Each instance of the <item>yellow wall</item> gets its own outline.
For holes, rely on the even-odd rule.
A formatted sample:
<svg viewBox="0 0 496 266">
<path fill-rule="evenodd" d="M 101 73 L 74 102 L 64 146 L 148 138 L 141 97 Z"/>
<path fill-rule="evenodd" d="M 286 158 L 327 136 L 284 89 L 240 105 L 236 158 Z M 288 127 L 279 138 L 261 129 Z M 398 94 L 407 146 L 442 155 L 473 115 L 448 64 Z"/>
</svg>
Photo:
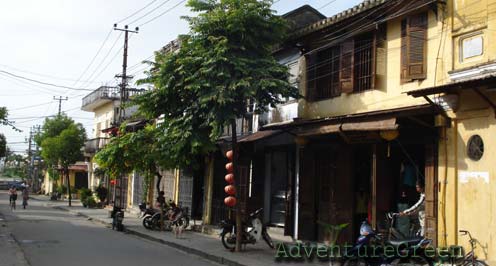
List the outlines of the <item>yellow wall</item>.
<svg viewBox="0 0 496 266">
<path fill-rule="evenodd" d="M 447 45 L 441 37 L 445 35 L 440 33 L 443 29 L 442 22 L 438 20 L 433 12 L 429 11 L 428 27 L 427 60 L 427 79 L 420 81 L 416 81 L 400 84 L 401 54 L 401 18 L 396 19 L 387 23 L 386 60 L 386 77 L 380 79 L 384 81 L 375 89 L 359 93 L 343 94 L 339 97 L 313 102 L 308 102 L 305 100 L 300 100 L 298 113 L 300 117 L 307 118 L 319 118 L 339 115 L 350 114 L 424 104 L 425 100 L 421 98 L 414 98 L 406 95 L 405 92 L 416 89 L 434 86 L 436 78 L 438 84 L 447 79 L 447 72 L 446 65 L 450 65 L 450 60 L 437 60 L 438 50 L 441 52 L 439 58 L 444 58 L 442 53 L 449 53 L 449 50 L 444 49 Z M 305 67 L 305 59 L 301 58 L 302 67 L 301 75 L 300 94 L 305 95 L 306 82 Z M 439 49 L 440 45 L 443 49 Z M 438 74 L 435 75 L 436 70 Z"/>
<path fill-rule="evenodd" d="M 464 90 L 460 95 L 460 108 L 455 112 L 448 113 L 453 119 L 452 127 L 447 130 L 448 171 L 445 177 L 445 160 L 444 142 L 440 142 L 439 173 L 439 179 L 441 188 L 439 210 L 439 235 L 440 243 L 449 245 L 458 244 L 468 249 L 468 237 L 459 235 L 458 230 L 469 230 L 480 243 L 477 248 L 478 256 L 488 261 L 490 265 L 496 264 L 496 234 L 493 230 L 496 226 L 496 182 L 495 178 L 496 174 L 496 148 L 496 141 L 494 137 L 496 132 L 496 124 L 495 111 L 477 95 L 469 90 Z M 467 143 L 470 137 L 476 134 L 480 135 L 484 142 L 484 153 L 480 161 L 474 161 L 467 157 Z M 496 94 L 489 94 L 496 103 Z M 447 243 L 442 242 L 445 232 Z M 443 185 L 446 176 L 447 184 Z M 442 209 L 445 204 L 446 210 Z"/>
<path fill-rule="evenodd" d="M 450 20 L 452 27 L 451 34 L 451 38 L 454 48 L 453 59 L 454 69 L 460 69 L 496 60 L 496 45 L 494 45 L 496 38 L 496 0 L 452 0 L 450 7 L 452 15 L 452 19 Z M 461 60 L 460 55 L 460 40 L 473 35 L 481 35 L 483 38 L 483 43 L 484 53 L 480 56 L 476 56 L 465 60 Z"/>
<path fill-rule="evenodd" d="M 496 265 L 496 234 L 494 230 L 496 226 L 496 182 L 495 178 L 496 172 L 496 141 L 494 137 L 496 132 L 496 124 L 495 111 L 479 96 L 467 87 L 458 93 L 460 101 L 459 108 L 455 111 L 451 111 L 447 114 L 453 119 L 451 127 L 446 130 L 446 136 L 441 135 L 439 149 L 439 182 L 440 189 L 438 210 L 439 226 L 438 231 L 439 243 L 443 245 L 459 244 L 469 249 L 468 237 L 459 235 L 459 230 L 469 230 L 479 243 L 476 250 L 479 257 L 485 260 L 490 265 Z M 495 61 L 496 55 L 496 0 L 450 0 L 447 6 L 450 16 L 446 25 L 449 34 L 446 38 L 446 52 L 452 49 L 453 53 L 446 53 L 444 61 L 451 60 L 451 66 L 447 70 L 460 70 Z M 460 59 L 460 40 L 474 33 L 480 33 L 483 37 L 483 54 L 464 61 Z M 476 134 L 480 135 L 484 142 L 484 156 L 478 161 L 474 161 L 467 157 L 467 143 L 470 137 Z M 496 103 L 496 93 L 482 90 L 492 101 Z"/>
</svg>

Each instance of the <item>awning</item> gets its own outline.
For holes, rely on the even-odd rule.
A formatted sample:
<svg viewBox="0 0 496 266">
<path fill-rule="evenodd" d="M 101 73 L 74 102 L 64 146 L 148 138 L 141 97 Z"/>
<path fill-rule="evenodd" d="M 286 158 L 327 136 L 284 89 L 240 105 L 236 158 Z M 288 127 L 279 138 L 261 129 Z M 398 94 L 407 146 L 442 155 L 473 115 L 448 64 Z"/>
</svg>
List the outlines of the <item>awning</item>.
<svg viewBox="0 0 496 266">
<path fill-rule="evenodd" d="M 278 130 L 268 130 L 264 131 L 258 131 L 245 137 L 238 141 L 243 143 L 250 142 L 251 142 L 267 138 L 273 136 L 277 135 L 283 132 L 284 131 Z"/>
<path fill-rule="evenodd" d="M 475 89 L 483 87 L 488 87 L 492 88 L 496 87 L 496 75 L 490 75 L 480 78 L 465 80 L 432 87 L 416 90 L 405 92 L 409 95 L 415 97 L 421 97 L 434 94 L 443 93 L 449 93 L 454 91 L 458 89 Z"/>
<path fill-rule="evenodd" d="M 361 131 L 384 130 L 393 130 L 398 128 L 396 122 L 397 118 L 408 117 L 422 115 L 432 115 L 439 114 L 439 110 L 429 104 L 411 106 L 353 114 L 338 116 L 307 120 L 301 119 L 296 119 L 290 123 L 280 123 L 268 124 L 261 128 L 262 131 L 273 130 L 280 130 L 292 133 L 301 136 L 320 135 L 334 133 L 342 131 Z"/>
<path fill-rule="evenodd" d="M 396 118 L 390 118 L 386 119 L 380 119 L 367 121 L 355 122 L 342 123 L 336 124 L 320 125 L 305 127 L 301 127 L 291 131 L 293 133 L 299 136 L 312 136 L 329 134 L 344 131 L 369 131 L 390 130 L 394 130 L 398 128 L 398 126 L 396 123 Z"/>
</svg>

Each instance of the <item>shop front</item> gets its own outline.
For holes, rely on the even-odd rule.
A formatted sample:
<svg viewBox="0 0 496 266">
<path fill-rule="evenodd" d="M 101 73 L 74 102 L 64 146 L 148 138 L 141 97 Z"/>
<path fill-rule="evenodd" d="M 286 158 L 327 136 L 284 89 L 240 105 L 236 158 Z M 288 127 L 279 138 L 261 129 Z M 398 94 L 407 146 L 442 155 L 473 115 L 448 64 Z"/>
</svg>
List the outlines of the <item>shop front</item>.
<svg viewBox="0 0 496 266">
<path fill-rule="evenodd" d="M 437 174 L 435 170 L 437 162 L 437 130 L 434 125 L 434 111 L 430 106 L 424 105 L 412 108 L 405 108 L 329 119 L 309 121 L 301 121 L 279 128 L 296 136 L 297 150 L 297 168 L 293 184 L 297 184 L 295 208 L 297 212 L 295 220 L 296 239 L 323 242 L 333 242 L 334 228 L 343 228 L 339 234 L 338 243 L 352 243 L 356 237 L 361 223 L 366 220 L 377 230 L 385 232 L 389 225 L 385 215 L 389 212 L 399 212 L 413 205 L 421 195 L 415 189 L 417 182 L 425 185 L 426 204 L 426 236 L 436 240 L 436 220 Z M 401 217 L 394 226 L 407 237 L 416 233 L 420 228 L 417 216 Z"/>
</svg>

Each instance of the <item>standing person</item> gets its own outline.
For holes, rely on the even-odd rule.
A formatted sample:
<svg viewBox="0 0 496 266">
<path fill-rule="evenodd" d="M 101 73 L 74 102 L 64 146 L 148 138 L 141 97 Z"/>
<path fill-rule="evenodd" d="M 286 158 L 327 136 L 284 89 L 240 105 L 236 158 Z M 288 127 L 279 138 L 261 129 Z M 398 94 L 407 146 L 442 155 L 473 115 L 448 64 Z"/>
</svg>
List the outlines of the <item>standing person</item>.
<svg viewBox="0 0 496 266">
<path fill-rule="evenodd" d="M 9 203 L 11 206 L 11 208 L 15 209 L 15 202 L 17 199 L 17 191 L 15 187 L 13 185 L 9 190 Z"/>
<path fill-rule="evenodd" d="M 29 192 L 27 187 L 24 187 L 22 191 L 22 195 L 23 203 L 22 201 L 23 209 L 26 209 L 27 204 L 28 206 Z"/>
<path fill-rule="evenodd" d="M 401 212 L 400 211 L 400 216 L 411 215 L 417 213 L 418 213 L 418 217 L 420 226 L 421 228 L 420 234 L 423 238 L 425 234 L 425 199 L 424 186 L 423 182 L 419 179 L 418 178 L 416 185 L 416 189 L 419 194 L 420 192 L 420 196 L 417 202 L 411 207 Z"/>
</svg>

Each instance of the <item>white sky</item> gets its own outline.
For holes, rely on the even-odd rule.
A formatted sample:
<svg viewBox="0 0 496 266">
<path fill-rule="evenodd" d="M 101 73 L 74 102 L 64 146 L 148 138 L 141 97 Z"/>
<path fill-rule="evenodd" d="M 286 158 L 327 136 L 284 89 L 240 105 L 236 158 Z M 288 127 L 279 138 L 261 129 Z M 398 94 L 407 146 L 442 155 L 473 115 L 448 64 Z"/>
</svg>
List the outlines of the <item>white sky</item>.
<svg viewBox="0 0 496 266">
<path fill-rule="evenodd" d="M 130 39 L 128 55 L 128 72 L 138 78 L 145 66 L 138 64 L 144 59 L 149 57 L 157 50 L 180 34 L 188 32 L 187 23 L 178 17 L 190 14 L 184 3 L 179 4 L 182 0 L 58 0 L 0 0 L 0 95 L 0 106 L 6 106 L 9 112 L 9 120 L 15 121 L 15 125 L 24 132 L 19 133 L 6 126 L 0 126 L 0 132 L 6 136 L 9 148 L 16 152 L 24 152 L 28 146 L 24 141 L 28 138 L 30 128 L 35 125 L 42 125 L 45 116 L 53 115 L 58 112 L 58 101 L 53 100 L 54 96 L 67 96 L 70 100 L 62 102 L 62 109 L 77 122 L 82 123 L 87 130 L 88 137 L 93 137 L 92 124 L 93 113 L 81 111 L 82 98 L 91 91 L 77 91 L 37 84 L 29 81 L 17 79 L 1 72 L 5 71 L 29 78 L 64 86 L 94 90 L 103 84 L 115 85 L 118 81 L 113 77 L 122 70 L 122 54 L 123 36 L 118 41 L 119 31 L 112 32 L 100 53 L 86 73 L 84 71 L 102 44 L 114 24 L 153 2 L 149 7 L 119 24 L 122 28 L 128 22 L 131 29 L 144 23 L 164 12 L 171 10 L 155 20 L 140 27 L 140 31 Z M 361 2 L 361 0 L 280 0 L 272 6 L 280 15 L 308 3 L 328 17 Z M 152 12 L 136 22 L 130 23 L 149 12 Z M 83 73 L 81 80 L 75 83 Z M 110 49 L 115 41 L 115 47 Z"/>
</svg>

